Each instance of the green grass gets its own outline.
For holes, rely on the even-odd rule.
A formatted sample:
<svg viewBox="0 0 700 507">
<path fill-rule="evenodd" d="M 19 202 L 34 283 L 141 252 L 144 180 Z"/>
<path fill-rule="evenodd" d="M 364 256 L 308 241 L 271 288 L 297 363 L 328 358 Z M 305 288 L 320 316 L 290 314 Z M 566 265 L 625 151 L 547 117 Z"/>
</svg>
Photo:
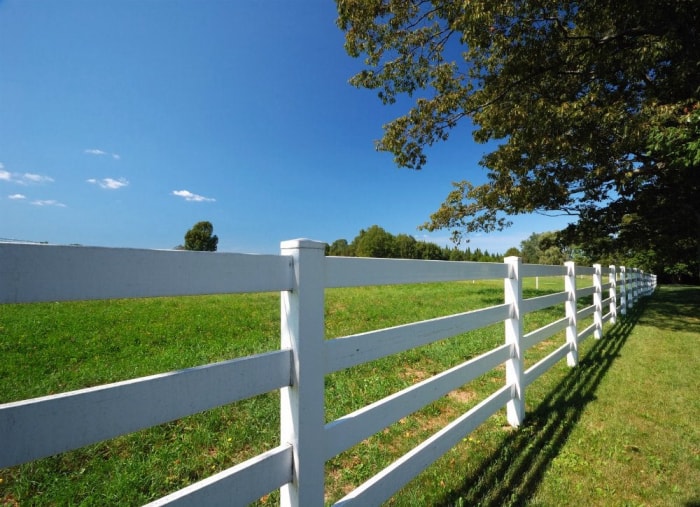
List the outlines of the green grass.
<svg viewBox="0 0 700 507">
<path fill-rule="evenodd" d="M 279 346 L 279 294 L 238 295 L 0 306 L 0 402 L 7 402 L 272 350 Z M 0 505 L 138 505 L 185 486 L 279 444 L 279 395 L 272 393 L 67 453 L 0 471 Z M 574 430 L 594 404 L 590 400 L 629 337 L 636 314 L 624 324 L 610 328 L 604 340 L 584 343 L 581 368 L 570 371 L 562 361 L 528 389 L 526 425 L 516 432 L 507 427 L 503 410 L 401 491 L 390 503 L 398 505 L 522 504 L 530 499 L 544 505 L 561 505 L 562 489 L 547 486 L 551 471 L 557 467 Z M 326 301 L 326 335 L 330 338 L 488 306 L 502 302 L 502 281 L 328 290 Z M 326 380 L 326 420 L 331 420 L 503 343 L 502 324 L 329 375 Z M 348 450 L 327 462 L 326 497 L 331 503 L 504 384 L 503 371 L 500 367 Z M 526 316 L 526 329 L 532 329 L 563 315 L 561 307 Z M 540 279 L 540 292 L 534 290 L 534 280 L 526 280 L 525 297 L 563 289 L 559 280 Z M 564 340 L 562 334 L 528 352 L 529 363 L 549 352 Z M 570 480 L 563 470 L 555 475 L 565 485 Z M 276 502 L 276 493 L 261 500 L 262 505 Z M 697 479 L 697 443 L 695 439 L 695 475 Z M 654 454 L 663 465 L 669 459 Z"/>
<path fill-rule="evenodd" d="M 567 410 L 580 411 L 572 418 L 577 422 L 566 433 L 566 441 L 556 452 L 533 499 L 533 504 L 553 505 L 566 494 L 574 505 L 700 505 L 700 395 L 700 287 L 662 287 L 651 299 L 643 302 L 644 312 L 633 314 L 631 322 L 615 330 L 607 340 L 589 352 L 581 372 L 584 382 L 576 385 L 578 403 Z M 588 358 L 601 357 L 603 366 L 597 366 Z"/>
</svg>

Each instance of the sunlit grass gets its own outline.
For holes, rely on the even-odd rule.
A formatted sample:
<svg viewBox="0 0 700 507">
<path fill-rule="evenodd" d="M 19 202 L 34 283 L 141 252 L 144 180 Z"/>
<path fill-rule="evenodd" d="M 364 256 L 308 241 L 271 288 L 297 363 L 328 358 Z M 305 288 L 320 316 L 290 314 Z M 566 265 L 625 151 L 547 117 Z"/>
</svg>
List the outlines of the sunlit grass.
<svg viewBox="0 0 700 507">
<path fill-rule="evenodd" d="M 273 350 L 279 347 L 279 294 L 238 295 L 0 306 L 0 401 L 4 402 L 53 393 Z M 279 437 L 279 395 L 271 393 L 68 453 L 0 471 L 0 501 L 36 505 L 136 505 L 157 498 L 278 445 Z M 482 498 L 496 498 L 492 505 L 508 503 L 487 471 L 529 459 L 516 442 L 521 435 L 536 436 L 545 406 L 563 383 L 577 374 L 562 362 L 527 390 L 528 423 L 517 432 L 508 427 L 502 410 L 390 501 L 397 505 L 476 503 Z M 331 338 L 499 304 L 503 297 L 503 281 L 493 281 L 327 290 L 326 300 L 326 336 Z M 330 375 L 326 378 L 326 418 L 327 422 L 495 347 L 503 342 L 503 325 L 497 325 Z M 336 500 L 504 384 L 504 371 L 500 367 L 335 457 L 327 463 L 326 497 L 329 502 Z M 525 297 L 562 290 L 561 279 L 541 279 L 538 292 L 533 279 L 525 281 Z M 564 315 L 562 305 L 527 316 L 527 331 Z M 528 362 L 545 355 L 564 341 L 563 333 L 528 351 Z M 599 343 L 589 338 L 582 350 L 583 366 L 589 353 L 601 354 Z M 265 497 L 260 503 L 276 503 L 277 494 Z M 535 492 L 529 484 L 519 488 L 530 496 Z"/>
</svg>

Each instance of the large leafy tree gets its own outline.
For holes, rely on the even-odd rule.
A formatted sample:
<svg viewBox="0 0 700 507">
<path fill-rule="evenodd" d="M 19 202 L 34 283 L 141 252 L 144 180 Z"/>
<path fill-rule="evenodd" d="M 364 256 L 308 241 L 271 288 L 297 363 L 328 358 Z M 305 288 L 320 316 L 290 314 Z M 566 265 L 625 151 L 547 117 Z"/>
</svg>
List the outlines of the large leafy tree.
<svg viewBox="0 0 700 507">
<path fill-rule="evenodd" d="M 184 250 L 203 251 L 216 251 L 218 244 L 218 237 L 213 234 L 213 225 L 207 221 L 200 221 L 194 225 L 191 229 L 187 231 L 184 238 L 185 239 Z"/>
<path fill-rule="evenodd" d="M 650 268 L 681 263 L 698 272 L 700 209 L 697 197 L 700 156 L 700 2 L 691 0 L 500 1 L 496 0 L 337 0 L 340 28 L 346 32 L 346 49 L 351 56 L 365 56 L 366 68 L 350 79 L 354 85 L 377 90 L 383 103 L 394 103 L 401 94 L 413 97 L 413 106 L 402 116 L 387 124 L 377 149 L 392 152 L 398 165 L 419 170 L 426 162 L 426 147 L 447 139 L 454 126 L 468 119 L 474 124 L 473 138 L 479 142 L 495 141 L 498 146 L 479 161 L 488 174 L 487 184 L 475 185 L 469 181 L 456 182 L 443 204 L 422 227 L 429 229 L 450 228 L 456 241 L 471 233 L 498 231 L 509 225 L 509 216 L 525 213 L 563 213 L 575 217 L 576 223 L 565 232 L 569 243 L 588 244 L 592 254 L 637 255 L 642 245 Z M 664 227 L 664 220 L 673 220 L 672 227 Z"/>
</svg>

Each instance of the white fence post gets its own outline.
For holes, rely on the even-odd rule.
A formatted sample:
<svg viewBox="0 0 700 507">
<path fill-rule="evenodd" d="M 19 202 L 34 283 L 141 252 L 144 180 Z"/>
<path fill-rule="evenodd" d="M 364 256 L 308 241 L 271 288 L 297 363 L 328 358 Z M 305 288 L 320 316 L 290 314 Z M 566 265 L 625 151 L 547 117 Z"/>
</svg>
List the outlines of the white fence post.
<svg viewBox="0 0 700 507">
<path fill-rule="evenodd" d="M 617 280 L 616 265 L 609 265 L 609 281 L 610 285 L 609 292 L 609 300 L 610 298 L 609 310 L 611 315 L 610 320 L 611 324 L 616 323 L 617 319 Z"/>
<path fill-rule="evenodd" d="M 565 303 L 565 310 L 569 323 L 566 329 L 566 339 L 571 349 L 567 355 L 567 364 L 572 367 L 578 365 L 578 351 L 577 328 L 577 306 L 576 283 L 576 275 L 575 264 L 572 260 L 564 263 L 566 268 L 565 283 L 565 290 L 567 293 L 567 300 Z"/>
<path fill-rule="evenodd" d="M 281 243 L 281 254 L 291 256 L 293 260 L 293 290 L 281 292 L 281 348 L 292 350 L 291 387 L 281 388 L 281 443 L 293 445 L 293 481 L 281 488 L 281 506 L 304 507 L 324 504 L 324 451 L 322 447 L 325 417 L 324 410 L 324 276 L 324 243 L 307 240 L 292 240 Z"/>
<path fill-rule="evenodd" d="M 627 286 L 628 280 L 625 266 L 620 266 L 620 305 L 621 315 L 624 316 L 627 314 L 627 303 L 628 305 Z"/>
<path fill-rule="evenodd" d="M 594 335 L 594 339 L 602 339 L 602 333 L 603 324 L 602 319 L 602 269 L 601 264 L 594 264 L 593 285 L 594 286 L 593 303 L 595 308 L 594 315 L 594 322 L 595 326 Z"/>
<path fill-rule="evenodd" d="M 633 308 L 637 301 L 637 269 L 632 267 L 630 275 L 630 289 L 628 292 L 628 308 L 631 309 Z"/>
<path fill-rule="evenodd" d="M 509 265 L 509 278 L 504 278 L 504 302 L 512 305 L 510 317 L 505 320 L 505 343 L 511 345 L 511 357 L 506 363 L 506 384 L 513 386 L 513 396 L 506 406 L 508 423 L 516 428 L 522 424 L 525 414 L 525 395 L 523 383 L 524 364 L 521 341 L 523 333 L 523 324 L 521 312 L 522 298 L 522 281 L 520 272 L 522 261 L 520 257 L 512 256 L 504 259 L 504 263 Z"/>
</svg>

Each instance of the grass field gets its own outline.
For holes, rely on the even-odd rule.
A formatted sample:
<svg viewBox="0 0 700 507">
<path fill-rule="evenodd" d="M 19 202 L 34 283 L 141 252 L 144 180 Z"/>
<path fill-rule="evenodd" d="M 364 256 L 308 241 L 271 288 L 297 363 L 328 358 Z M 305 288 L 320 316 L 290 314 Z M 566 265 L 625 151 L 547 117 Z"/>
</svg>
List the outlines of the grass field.
<svg viewBox="0 0 700 507">
<path fill-rule="evenodd" d="M 622 323 L 606 329 L 606 339 L 584 343 L 580 368 L 570 371 L 562 361 L 528 389 L 526 424 L 518 431 L 510 430 L 501 411 L 401 491 L 390 503 L 397 505 L 498 505 L 517 504 L 558 505 L 575 491 L 582 504 L 663 505 L 698 500 L 698 430 L 691 423 L 697 414 L 698 352 L 687 345 L 698 342 L 700 297 L 691 288 L 676 301 L 677 293 L 666 288 Z M 279 346 L 279 294 L 260 294 L 0 306 L 0 402 L 7 402 L 273 350 Z M 0 503 L 4 505 L 139 505 L 205 477 L 279 444 L 278 394 L 271 393 L 68 453 L 0 471 Z M 330 338 L 502 303 L 502 281 L 328 290 L 326 301 L 326 335 Z M 504 330 L 498 325 L 331 375 L 326 378 L 326 420 L 332 420 L 502 343 Z M 327 462 L 326 497 L 331 503 L 502 385 L 503 370 L 498 368 Z M 526 329 L 533 329 L 564 314 L 561 306 L 526 316 Z M 540 291 L 528 280 L 525 297 L 563 289 L 560 280 L 540 280 Z M 532 349 L 527 357 L 530 364 L 564 340 L 559 336 Z M 633 417 L 647 423 L 647 433 L 637 436 L 625 423 Z M 616 427 L 608 415 L 624 407 Z M 657 486 L 633 488 L 654 476 Z M 277 503 L 275 493 L 261 500 L 261 504 Z M 641 371 L 638 366 L 645 356 L 650 364 Z M 649 347 L 633 355 L 639 342 Z M 672 393 L 666 398 L 660 390 L 661 385 Z M 686 313 L 674 310 L 682 302 Z M 603 422 L 587 421 L 597 415 Z M 600 464 L 591 472 L 588 463 Z M 649 430 L 663 428 L 662 435 Z"/>
</svg>

